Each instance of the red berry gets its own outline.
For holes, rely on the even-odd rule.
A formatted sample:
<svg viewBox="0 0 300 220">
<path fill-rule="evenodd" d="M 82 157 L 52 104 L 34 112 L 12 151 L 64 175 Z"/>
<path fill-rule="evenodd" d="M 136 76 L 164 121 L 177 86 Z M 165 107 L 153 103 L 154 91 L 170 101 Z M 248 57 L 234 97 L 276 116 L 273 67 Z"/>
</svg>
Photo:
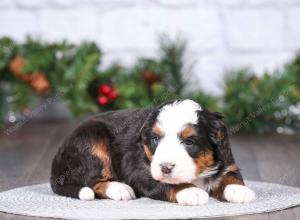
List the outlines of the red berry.
<svg viewBox="0 0 300 220">
<path fill-rule="evenodd" d="M 99 93 L 100 93 L 107 96 L 108 95 L 111 93 L 112 89 L 112 87 L 107 84 L 103 84 L 101 85 L 100 85 L 99 89 Z"/>
<path fill-rule="evenodd" d="M 106 106 L 108 104 L 109 100 L 106 96 L 101 95 L 101 96 L 98 97 L 98 103 L 103 106 Z"/>
<path fill-rule="evenodd" d="M 109 99 L 113 101 L 117 99 L 118 95 L 118 94 L 117 90 L 113 89 L 109 94 L 109 96 L 108 94 Z"/>
</svg>

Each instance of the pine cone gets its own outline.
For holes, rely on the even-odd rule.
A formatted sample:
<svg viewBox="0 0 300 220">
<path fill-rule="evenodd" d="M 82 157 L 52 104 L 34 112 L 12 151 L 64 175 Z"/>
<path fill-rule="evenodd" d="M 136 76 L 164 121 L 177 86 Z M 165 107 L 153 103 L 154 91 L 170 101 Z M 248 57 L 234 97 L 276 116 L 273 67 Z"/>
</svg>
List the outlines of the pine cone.
<svg viewBox="0 0 300 220">
<path fill-rule="evenodd" d="M 15 58 L 11 60 L 10 65 L 10 69 L 13 74 L 22 80 L 28 83 L 31 81 L 31 77 L 30 74 L 25 74 L 22 70 L 22 69 L 24 65 L 25 61 L 22 57 L 18 56 L 15 57 Z"/>
<path fill-rule="evenodd" d="M 40 94 L 44 93 L 48 91 L 50 86 L 49 87 L 49 82 L 44 73 L 40 72 L 33 73 L 29 73 L 27 74 L 22 71 L 23 65 L 24 67 L 25 62 L 24 58 L 20 57 L 21 56 L 16 56 L 15 58 L 11 60 L 10 65 L 10 69 L 13 74 L 29 85 L 36 91 Z"/>
<path fill-rule="evenodd" d="M 46 74 L 40 73 L 42 72 L 38 72 L 36 73 L 31 75 L 31 80 L 30 84 L 32 88 L 36 91 L 41 94 L 47 92 L 49 89 L 49 82 L 45 75 Z"/>
</svg>

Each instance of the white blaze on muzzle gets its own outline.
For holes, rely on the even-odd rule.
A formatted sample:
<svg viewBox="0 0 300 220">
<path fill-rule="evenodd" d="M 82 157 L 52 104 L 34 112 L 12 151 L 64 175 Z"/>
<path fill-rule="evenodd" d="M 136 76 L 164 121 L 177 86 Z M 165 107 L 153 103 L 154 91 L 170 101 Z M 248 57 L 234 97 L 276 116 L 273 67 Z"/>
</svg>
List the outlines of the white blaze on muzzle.
<svg viewBox="0 0 300 220">
<path fill-rule="evenodd" d="M 180 131 L 188 124 L 197 124 L 198 119 L 197 112 L 201 107 L 195 102 L 191 100 L 186 100 L 182 101 L 176 102 L 167 105 L 162 108 L 157 118 L 157 124 L 164 134 L 157 147 L 152 159 L 151 166 L 151 173 L 154 179 L 163 182 L 173 184 L 177 184 L 185 182 L 192 182 L 196 177 L 196 166 L 193 160 L 186 150 L 179 137 Z M 167 168 L 162 170 L 162 167 L 166 163 Z"/>
<path fill-rule="evenodd" d="M 186 182 L 192 182 L 196 177 L 196 168 L 195 164 L 192 159 L 182 145 L 181 145 L 179 140 L 174 140 L 176 136 L 171 139 L 170 137 L 163 138 L 159 144 L 156 150 L 151 163 L 151 173 L 154 179 L 163 182 L 172 184 L 176 184 Z M 162 168 L 164 164 L 174 164 L 170 173 L 164 173 Z"/>
</svg>

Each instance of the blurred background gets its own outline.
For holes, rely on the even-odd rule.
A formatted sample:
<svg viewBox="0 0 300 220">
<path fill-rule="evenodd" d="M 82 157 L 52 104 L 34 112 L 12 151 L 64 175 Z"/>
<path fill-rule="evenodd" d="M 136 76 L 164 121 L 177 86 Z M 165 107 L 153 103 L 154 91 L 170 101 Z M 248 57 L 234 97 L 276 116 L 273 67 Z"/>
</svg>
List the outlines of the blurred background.
<svg viewBox="0 0 300 220">
<path fill-rule="evenodd" d="M 300 95 L 300 58 L 296 51 L 300 48 L 300 1 L 296 0 L 273 1 L 269 0 L 200 0 L 86 0 L 82 1 L 66 0 L 0 0 L 0 50 L 1 104 L 0 117 L 2 126 L 6 123 L 15 130 L 17 120 L 23 125 L 24 121 L 40 118 L 79 118 L 88 114 L 111 109 L 145 107 L 159 104 L 167 100 L 177 98 L 192 98 L 213 111 L 220 111 L 224 113 L 228 124 L 234 132 L 238 130 L 250 130 L 254 132 L 279 132 L 292 133 L 299 125 L 300 109 L 299 105 Z"/>
<path fill-rule="evenodd" d="M 48 181 L 51 161 L 64 137 L 71 132 L 79 121 L 90 115 L 109 110 L 155 106 L 170 99 L 191 98 L 212 111 L 218 111 L 224 114 L 231 140 L 233 152 L 245 178 L 254 180 L 275 182 L 300 187 L 300 137 L 299 133 L 300 123 L 300 46 L 300 0 L 77 0 L 0 0 L 0 191 L 19 186 Z M 299 207 L 277 213 L 259 215 L 259 219 L 264 215 L 269 219 L 296 219 L 295 213 L 300 213 Z"/>
</svg>

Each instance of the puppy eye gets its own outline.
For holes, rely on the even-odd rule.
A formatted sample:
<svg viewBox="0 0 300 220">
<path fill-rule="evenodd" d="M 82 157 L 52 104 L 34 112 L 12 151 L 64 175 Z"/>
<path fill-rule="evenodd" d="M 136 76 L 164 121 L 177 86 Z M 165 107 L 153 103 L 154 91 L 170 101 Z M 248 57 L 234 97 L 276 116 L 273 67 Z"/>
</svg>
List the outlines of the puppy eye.
<svg viewBox="0 0 300 220">
<path fill-rule="evenodd" d="M 158 136 L 154 136 L 150 138 L 152 139 L 151 140 L 153 144 L 157 144 L 158 140 L 159 142 L 159 137 Z"/>
<path fill-rule="evenodd" d="M 183 143 L 188 146 L 194 145 L 195 143 L 195 142 L 192 138 L 188 138 L 184 140 Z"/>
</svg>

